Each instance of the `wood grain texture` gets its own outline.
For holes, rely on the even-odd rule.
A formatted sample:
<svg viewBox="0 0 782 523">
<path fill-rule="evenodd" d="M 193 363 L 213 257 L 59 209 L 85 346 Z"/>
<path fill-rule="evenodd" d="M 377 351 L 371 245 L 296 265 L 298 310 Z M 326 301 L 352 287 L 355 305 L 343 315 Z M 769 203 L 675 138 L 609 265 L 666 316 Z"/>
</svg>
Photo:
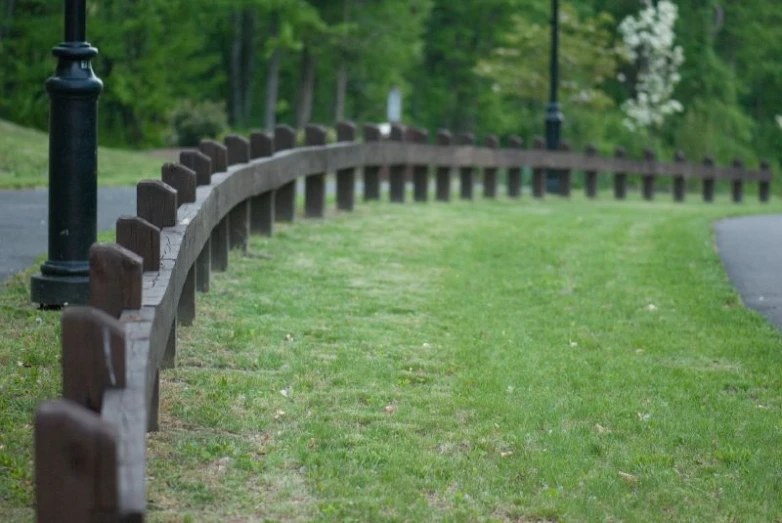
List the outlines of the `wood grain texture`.
<svg viewBox="0 0 782 523">
<path fill-rule="evenodd" d="M 356 166 L 343 169 L 336 170 L 336 189 L 337 209 L 349 212 L 353 210 L 355 206 L 355 180 Z M 342 121 L 337 123 L 337 139 L 339 143 L 354 142 L 356 138 L 356 126 L 351 122 Z"/>
<path fill-rule="evenodd" d="M 160 229 L 142 218 L 135 216 L 121 216 L 117 219 L 116 226 L 116 243 L 141 257 L 143 261 L 143 271 L 158 271 L 160 264 Z"/>
<path fill-rule="evenodd" d="M 452 168 L 450 164 L 437 166 L 435 176 L 436 180 L 435 183 L 436 187 L 435 191 L 437 201 L 449 202 L 451 197 L 451 192 Z M 451 132 L 444 129 L 439 129 L 436 134 L 436 145 L 442 147 L 447 147 L 453 144 L 453 136 Z"/>
<path fill-rule="evenodd" d="M 64 310 L 61 320 L 62 334 L 62 361 L 63 397 L 98 414 L 101 410 L 104 391 L 110 388 L 123 388 L 126 384 L 125 331 L 119 320 L 103 311 L 92 307 L 69 307 Z"/>
<path fill-rule="evenodd" d="M 161 167 L 161 178 L 163 182 L 173 188 L 177 191 L 177 201 L 178 205 L 195 202 L 196 196 L 196 175 L 195 171 L 181 164 L 167 163 Z"/>
<path fill-rule="evenodd" d="M 533 165 L 532 184 L 532 189 L 533 197 L 537 199 L 541 199 L 545 197 L 546 193 L 546 171 L 542 167 Z M 533 138 L 532 151 L 534 153 L 543 154 L 545 147 L 545 143 L 542 137 L 537 136 Z"/>
<path fill-rule="evenodd" d="M 487 166 L 483 168 L 483 197 L 492 199 L 497 197 L 498 175 L 498 169 L 494 166 Z M 484 138 L 484 147 L 493 150 L 499 149 L 500 143 L 498 136 L 490 135 Z"/>
<path fill-rule="evenodd" d="M 119 318 L 123 310 L 140 308 L 142 301 L 143 260 L 136 254 L 116 244 L 94 244 L 89 251 L 90 279 L 90 306 L 100 309 L 115 318 Z"/>
<path fill-rule="evenodd" d="M 293 171 L 296 175 L 279 186 L 275 193 L 275 204 L 274 208 L 275 216 L 275 220 L 279 222 L 292 222 L 295 218 L 297 190 L 296 178 L 302 175 L 316 174 L 312 172 L 301 173 Z M 278 125 L 275 127 L 274 142 L 275 154 L 295 148 L 296 133 L 292 127 L 285 125 Z"/>
<path fill-rule="evenodd" d="M 204 149 L 210 153 L 194 150 L 182 151 L 180 154 L 180 163 L 193 171 L 196 175 L 196 185 L 209 185 L 211 182 L 211 176 L 216 171 L 215 166 L 216 162 L 223 161 L 222 154 L 215 146 L 220 144 L 208 142 L 202 142 L 201 146 L 206 148 Z M 216 155 L 213 157 L 208 154 Z"/>
<path fill-rule="evenodd" d="M 305 177 L 305 218 L 323 218 L 325 211 L 326 185 L 325 172 L 319 172 Z M 323 126 L 312 124 L 308 124 L 305 129 L 305 143 L 307 147 L 316 147 L 326 145 L 327 130 Z"/>
<path fill-rule="evenodd" d="M 363 197 L 364 201 L 376 200 L 380 200 L 380 176 L 381 164 L 378 164 L 375 158 L 369 157 L 364 164 L 363 174 L 364 186 Z M 363 127 L 363 138 L 365 143 L 372 144 L 381 141 L 382 135 L 379 126 L 372 124 L 365 124 Z"/>
<path fill-rule="evenodd" d="M 684 175 L 674 175 L 673 180 L 673 196 L 674 202 L 680 203 L 685 200 L 686 190 L 686 183 Z M 674 162 L 682 164 L 686 162 L 686 157 L 682 151 L 677 151 L 674 155 Z"/>
<path fill-rule="evenodd" d="M 251 132 L 250 139 L 250 155 L 251 159 L 255 159 L 269 157 L 274 154 L 274 139 L 270 134 L 259 131 Z"/>
<path fill-rule="evenodd" d="M 210 139 L 200 141 L 199 150 L 211 160 L 211 174 L 213 174 L 227 171 L 228 164 L 227 161 L 227 150 L 225 146 L 214 140 Z M 199 183 L 199 185 L 209 185 L 205 184 Z"/>
<path fill-rule="evenodd" d="M 413 190 L 413 199 L 417 202 L 426 202 L 428 199 L 429 177 L 429 163 L 417 163 L 412 166 Z M 427 144 L 429 139 L 429 134 L 428 130 L 421 128 L 415 128 L 410 134 L 411 141 L 420 144 Z"/>
<path fill-rule="evenodd" d="M 250 160 L 250 143 L 248 139 L 236 134 L 230 134 L 223 139 L 227 150 L 227 161 L 229 167 L 237 164 L 248 163 Z"/>
<path fill-rule="evenodd" d="M 158 228 L 171 227 L 176 225 L 178 204 L 177 193 L 175 189 L 161 181 L 153 180 L 143 180 L 137 184 L 137 215 Z"/>
<path fill-rule="evenodd" d="M 94 413 L 68 400 L 55 400 L 40 405 L 36 411 L 34 425 L 36 521 L 50 523 L 62 523 L 104 521 L 113 521 L 119 507 L 117 434 L 113 427 Z"/>
<path fill-rule="evenodd" d="M 522 169 L 520 165 L 515 165 L 507 167 L 507 193 L 509 198 L 517 198 L 521 196 L 522 190 Z M 508 140 L 508 148 L 513 149 L 523 149 L 523 138 L 516 136 L 511 136 Z"/>
</svg>

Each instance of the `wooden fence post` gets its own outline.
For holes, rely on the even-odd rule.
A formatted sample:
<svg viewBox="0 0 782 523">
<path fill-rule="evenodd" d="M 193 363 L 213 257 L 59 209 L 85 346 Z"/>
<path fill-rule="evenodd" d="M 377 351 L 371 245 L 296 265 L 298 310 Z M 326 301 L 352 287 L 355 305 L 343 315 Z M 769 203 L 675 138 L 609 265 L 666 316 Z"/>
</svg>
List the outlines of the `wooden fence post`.
<svg viewBox="0 0 782 523">
<path fill-rule="evenodd" d="M 741 203 L 743 200 L 743 171 L 734 176 L 731 183 L 732 193 L 732 199 L 734 203 Z M 743 170 L 744 166 L 743 161 L 737 158 L 733 160 L 732 167 L 735 169 Z"/>
<path fill-rule="evenodd" d="M 191 150 L 180 152 L 180 164 L 194 172 L 196 177 L 196 185 L 211 185 L 211 176 L 214 171 L 214 160 L 207 155 L 199 151 Z M 207 148 L 212 147 L 207 145 Z"/>
<path fill-rule="evenodd" d="M 248 250 L 248 245 L 250 233 L 250 197 L 236 205 L 228 214 L 229 234 L 229 249 L 238 249 L 246 254 Z M 228 154 L 228 166 L 250 163 L 250 143 L 246 138 L 233 134 L 225 137 L 224 141 Z"/>
<path fill-rule="evenodd" d="M 355 168 L 337 170 L 336 175 L 336 189 L 337 209 L 344 211 L 353 211 L 355 204 Z M 351 143 L 355 141 L 356 137 L 356 126 L 351 122 L 342 121 L 337 123 L 337 141 L 341 143 Z"/>
<path fill-rule="evenodd" d="M 116 226 L 116 243 L 141 257 L 143 261 L 143 272 L 155 272 L 159 270 L 161 254 L 160 253 L 160 229 L 142 218 L 135 216 L 122 216 L 117 219 Z"/>
<path fill-rule="evenodd" d="M 175 189 L 161 181 L 153 180 L 142 180 L 137 185 L 137 215 L 152 224 L 161 229 L 165 227 L 172 227 L 176 225 L 178 204 L 177 193 Z"/>
<path fill-rule="evenodd" d="M 369 164 L 364 166 L 363 171 L 364 188 L 363 189 L 363 201 L 376 200 L 380 199 L 380 174 L 381 166 L 376 164 Z M 373 124 L 365 124 L 363 127 L 363 138 L 365 143 L 376 142 L 380 141 L 382 137 L 379 127 Z"/>
<path fill-rule="evenodd" d="M 198 150 L 211 159 L 211 174 L 223 172 L 227 171 L 228 162 L 227 161 L 227 150 L 225 146 L 214 140 L 210 139 L 205 139 L 200 142 Z M 198 185 L 204 185 L 199 178 Z M 193 168 L 197 172 L 198 174 L 198 169 Z"/>
<path fill-rule="evenodd" d="M 205 244 L 196 261 L 196 267 L 197 289 L 201 292 L 208 292 L 210 287 L 211 273 L 214 263 L 216 270 L 225 270 L 228 263 L 228 251 L 227 236 L 228 220 L 226 216 L 212 231 L 209 239 Z M 200 144 L 200 150 L 211 159 L 212 173 L 223 172 L 227 171 L 227 150 L 225 146 L 214 140 L 202 140 Z M 199 186 L 204 184 L 198 182 Z"/>
<path fill-rule="evenodd" d="M 644 157 L 647 166 L 646 171 L 642 176 L 642 192 L 644 200 L 651 201 L 654 199 L 655 187 L 655 180 L 656 176 L 654 173 L 654 165 L 656 161 L 656 155 L 654 151 L 648 148 L 644 152 Z"/>
<path fill-rule="evenodd" d="M 405 199 L 405 192 L 407 168 L 406 164 L 402 163 L 400 164 L 394 164 L 390 165 L 389 172 L 390 201 L 394 203 L 404 203 Z M 390 140 L 394 142 L 404 143 L 406 138 L 406 130 L 404 126 L 400 124 L 392 124 L 391 129 Z"/>
<path fill-rule="evenodd" d="M 522 170 L 521 166 L 514 166 L 507 169 L 507 193 L 509 198 L 517 198 L 521 196 L 522 180 Z M 508 148 L 515 149 L 522 149 L 523 145 L 523 139 L 518 136 L 511 136 L 508 140 Z"/>
<path fill-rule="evenodd" d="M 174 188 L 177 192 L 177 207 L 185 203 L 193 203 L 196 198 L 196 176 L 195 172 L 184 166 L 173 164 L 164 164 L 162 171 L 163 182 Z M 190 267 L 183 291 L 178 304 L 178 319 L 189 326 L 195 317 L 195 297 L 197 274 L 197 263 Z"/>
<path fill-rule="evenodd" d="M 585 173 L 585 193 L 588 199 L 594 199 L 597 197 L 598 187 L 598 172 L 593 170 L 587 170 Z M 586 156 L 591 157 L 597 157 L 597 149 L 594 144 L 590 144 L 586 147 L 585 152 Z"/>
<path fill-rule="evenodd" d="M 451 173 L 452 169 L 450 165 L 438 165 L 436 172 L 436 200 L 446 202 L 450 201 L 451 185 Z M 436 136 L 436 141 L 438 146 L 446 147 L 452 145 L 452 134 L 447 130 L 442 129 L 437 131 Z"/>
<path fill-rule="evenodd" d="M 460 198 L 463 200 L 473 200 L 474 173 L 474 166 L 463 166 L 459 168 L 460 186 Z M 473 146 L 475 143 L 475 136 L 471 133 L 464 133 L 457 135 L 456 140 L 457 145 L 464 146 Z"/>
<path fill-rule="evenodd" d="M 90 305 L 105 312 L 115 318 L 119 318 L 124 309 L 136 310 L 141 308 L 142 292 L 143 260 L 136 254 L 116 244 L 94 244 L 89 251 L 90 273 Z"/>
<path fill-rule="evenodd" d="M 290 222 L 294 221 L 295 217 L 297 193 L 297 180 L 294 179 L 278 188 L 275 192 L 275 220 L 278 222 Z M 274 143 L 275 153 L 294 148 L 296 144 L 296 131 L 291 127 L 287 125 L 279 125 L 275 126 Z"/>
<path fill-rule="evenodd" d="M 498 170 L 496 166 L 492 166 L 483 168 L 483 194 L 484 198 L 496 198 L 497 192 L 498 176 Z M 500 145 L 499 139 L 493 135 L 489 135 L 484 140 L 484 146 L 495 151 Z"/>
<path fill-rule="evenodd" d="M 686 188 L 686 183 L 684 175 L 681 172 L 673 176 L 673 195 L 674 201 L 680 203 L 685 200 Z M 674 154 L 674 161 L 682 169 L 686 164 L 686 157 L 683 152 L 679 150 Z"/>
<path fill-rule="evenodd" d="M 260 194 L 251 198 L 250 209 L 250 229 L 251 233 L 267 236 L 273 236 L 274 212 L 274 191 L 270 190 Z M 250 137 L 251 151 L 251 158 L 254 159 L 269 157 L 274 154 L 274 143 L 273 139 L 269 134 L 261 132 L 253 132 Z"/>
<path fill-rule="evenodd" d="M 568 199 L 571 195 L 572 183 L 572 171 L 569 169 L 559 169 L 560 191 L 560 196 Z M 571 151 L 571 147 L 569 141 L 562 139 L 559 150 L 566 153 Z"/>
<path fill-rule="evenodd" d="M 706 172 L 703 179 L 703 185 L 702 189 L 704 202 L 710 203 L 714 200 L 715 179 L 713 173 Z M 709 156 L 706 156 L 703 161 L 704 167 L 705 165 L 709 171 L 715 165 L 713 157 Z"/>
<path fill-rule="evenodd" d="M 107 388 L 124 388 L 126 384 L 126 352 L 124 327 L 118 320 L 102 310 L 92 307 L 67 307 L 61 317 L 62 341 L 62 365 L 63 397 L 97 413 L 101 412 L 103 393 Z"/>
<path fill-rule="evenodd" d="M 546 170 L 540 167 L 535 166 L 533 169 L 532 190 L 534 198 L 541 199 L 545 197 L 546 193 L 546 187 L 547 183 L 546 176 Z M 544 151 L 546 147 L 545 142 L 542 137 L 537 136 L 533 138 L 533 150 L 538 151 Z"/>
<path fill-rule="evenodd" d="M 414 201 L 419 202 L 426 202 L 428 199 L 429 173 L 429 165 L 425 164 L 415 164 L 412 169 L 414 194 Z M 412 141 L 418 144 L 428 144 L 429 131 L 425 129 L 419 128 L 412 130 Z"/>
<path fill-rule="evenodd" d="M 762 174 L 765 178 L 760 180 L 758 185 L 759 195 L 759 199 L 761 203 L 768 203 L 770 199 L 770 185 L 772 177 L 770 162 L 763 160 L 760 165 L 761 170 Z"/>
<path fill-rule="evenodd" d="M 35 481 L 36 499 L 36 518 L 38 522 L 54 523 L 116 521 L 118 506 L 118 439 L 114 428 L 96 414 L 67 400 L 57 400 L 41 404 L 36 411 L 34 425 Z"/>
<path fill-rule="evenodd" d="M 305 218 L 323 218 L 325 209 L 326 185 L 326 173 L 317 173 L 305 177 Z M 305 129 L 305 142 L 308 147 L 317 146 L 324 146 L 327 142 L 327 132 L 325 127 L 318 125 L 308 124 Z"/>
<path fill-rule="evenodd" d="M 626 198 L 627 190 L 627 176 L 626 172 L 621 171 L 614 173 L 614 197 L 618 200 L 623 200 Z M 626 159 L 626 151 L 624 147 L 618 146 L 615 151 L 615 158 L 620 159 Z"/>
</svg>

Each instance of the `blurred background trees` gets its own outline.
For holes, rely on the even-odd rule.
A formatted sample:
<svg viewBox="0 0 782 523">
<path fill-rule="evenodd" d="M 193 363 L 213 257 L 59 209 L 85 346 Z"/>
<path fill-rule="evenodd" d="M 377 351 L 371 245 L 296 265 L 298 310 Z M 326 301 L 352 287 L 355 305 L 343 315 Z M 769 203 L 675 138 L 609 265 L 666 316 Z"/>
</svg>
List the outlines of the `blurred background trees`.
<svg viewBox="0 0 782 523">
<path fill-rule="evenodd" d="M 100 105 L 100 136 L 102 143 L 135 147 L 151 147 L 192 140 L 186 129 L 172 129 L 172 121 L 219 131 L 226 119 L 232 129 L 271 128 L 278 122 L 300 127 L 310 121 L 329 124 L 341 119 L 384 122 L 388 92 L 394 85 L 402 91 L 405 122 L 430 128 L 530 137 L 542 133 L 548 86 L 549 1 L 536 0 L 89 0 L 88 38 L 101 52 L 93 67 L 106 84 Z M 782 14 L 777 1 L 676 0 L 675 46 L 681 46 L 684 58 L 672 96 L 682 107 L 651 128 L 627 128 L 625 106 L 639 94 L 637 80 L 643 65 L 628 60 L 620 24 L 658 2 L 642 0 L 562 0 L 561 39 L 562 103 L 566 119 L 563 135 L 579 148 L 592 141 L 606 151 L 621 143 L 635 153 L 652 144 L 663 157 L 682 147 L 693 160 L 709 152 L 724 162 L 737 155 L 752 163 L 762 156 L 782 161 L 782 130 L 777 121 L 782 112 L 782 64 L 775 54 L 782 46 Z M 47 128 L 48 100 L 42 84 L 55 67 L 49 51 L 62 34 L 62 0 L 0 0 L 0 118 L 43 129 Z"/>
</svg>

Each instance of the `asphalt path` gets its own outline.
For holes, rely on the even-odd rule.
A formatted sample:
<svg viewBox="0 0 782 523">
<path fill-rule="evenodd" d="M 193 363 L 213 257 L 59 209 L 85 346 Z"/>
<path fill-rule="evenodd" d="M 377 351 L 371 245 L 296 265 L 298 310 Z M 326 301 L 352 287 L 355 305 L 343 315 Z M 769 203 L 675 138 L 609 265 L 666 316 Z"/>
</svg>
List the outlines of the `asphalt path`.
<svg viewBox="0 0 782 523">
<path fill-rule="evenodd" d="M 715 224 L 717 248 L 729 277 L 741 296 L 745 306 L 754 309 L 768 319 L 777 329 L 782 330 L 782 215 L 760 215 L 721 220 Z"/>
<path fill-rule="evenodd" d="M 14 274 L 30 267 L 40 255 L 48 253 L 48 189 L 36 189 L 36 190 L 0 191 L 0 282 L 9 278 Z M 136 209 L 135 187 L 108 187 L 98 189 L 98 231 L 112 229 L 118 217 L 122 215 L 135 215 Z"/>
</svg>

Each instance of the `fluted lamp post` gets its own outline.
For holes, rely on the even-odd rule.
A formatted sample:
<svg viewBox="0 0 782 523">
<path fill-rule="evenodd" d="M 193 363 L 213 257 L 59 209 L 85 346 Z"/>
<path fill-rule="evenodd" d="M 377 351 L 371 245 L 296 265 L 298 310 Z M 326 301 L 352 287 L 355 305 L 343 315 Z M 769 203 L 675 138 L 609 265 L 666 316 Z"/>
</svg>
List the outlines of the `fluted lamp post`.
<svg viewBox="0 0 782 523">
<path fill-rule="evenodd" d="M 550 82 L 550 95 L 546 110 L 546 139 L 547 149 L 553 151 L 558 150 L 560 146 L 561 128 L 564 117 L 561 111 L 558 99 L 559 65 L 558 57 L 559 23 L 559 0 L 552 0 L 551 37 Z M 560 194 L 561 188 L 558 173 L 551 169 L 547 174 L 547 192 L 553 194 Z"/>
<path fill-rule="evenodd" d="M 49 153 L 48 259 L 41 267 L 41 272 L 31 279 L 31 300 L 44 308 L 59 308 L 66 304 L 87 304 L 89 297 L 89 248 L 97 239 L 97 104 L 104 84 L 94 75 L 90 62 L 99 52 L 86 41 L 86 0 L 65 0 L 65 39 L 52 50 L 58 61 L 54 75 L 47 80 L 45 85 L 50 98 Z"/>
</svg>

